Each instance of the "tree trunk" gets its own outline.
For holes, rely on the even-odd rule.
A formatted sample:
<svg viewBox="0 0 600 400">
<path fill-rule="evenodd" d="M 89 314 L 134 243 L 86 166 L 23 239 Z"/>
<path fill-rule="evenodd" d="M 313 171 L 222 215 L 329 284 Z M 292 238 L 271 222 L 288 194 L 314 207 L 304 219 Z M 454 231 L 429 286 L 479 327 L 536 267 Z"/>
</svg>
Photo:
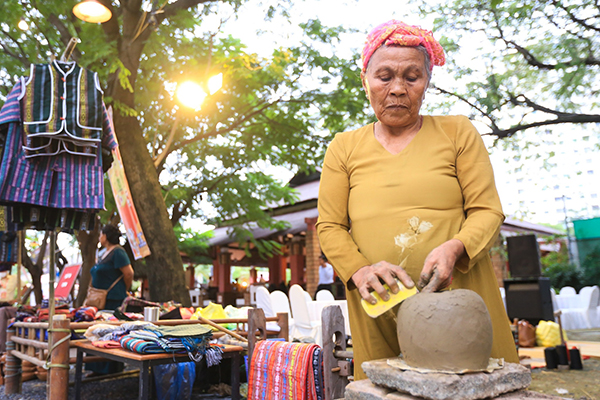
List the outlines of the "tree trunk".
<svg viewBox="0 0 600 400">
<path fill-rule="evenodd" d="M 91 278 L 90 272 L 95 263 L 96 251 L 99 239 L 100 225 L 99 217 L 97 218 L 94 230 L 90 232 L 83 231 L 79 231 L 77 235 L 77 239 L 82 257 L 82 263 L 81 272 L 79 278 L 79 290 L 73 306 L 80 307 L 84 303 Z"/>
<path fill-rule="evenodd" d="M 45 258 L 49 235 L 49 231 L 46 231 L 42 243 L 41 242 L 39 253 L 35 263 L 31 259 L 25 247 L 24 243 L 22 243 L 23 248 L 22 249 L 23 264 L 30 274 L 32 279 L 33 292 L 35 297 L 36 305 L 41 305 L 43 298 L 43 293 L 41 285 L 41 277 L 43 273 L 44 258 Z"/>
<path fill-rule="evenodd" d="M 162 194 L 157 172 L 144 140 L 139 120 L 135 117 L 124 116 L 117 110 L 114 115 L 114 124 L 123 160 L 124 168 L 131 192 L 132 197 L 151 255 L 145 258 L 148 274 L 151 301 L 163 302 L 172 300 L 191 307 L 190 295 L 185 285 L 185 275 L 177 241 Z M 146 29 L 136 38 L 137 24 L 141 16 L 140 7 L 123 7 L 123 20 L 122 39 L 119 43 L 119 58 L 131 74 L 128 81 L 143 96 L 143 88 L 136 88 L 136 79 L 145 42 L 152 33 L 152 29 Z M 111 85 L 109 92 L 115 100 L 135 110 L 134 93 L 122 88 L 115 72 L 110 78 Z"/>
<path fill-rule="evenodd" d="M 123 157 L 123 163 L 133 199 L 143 231 L 151 253 L 145 260 L 147 267 L 151 301 L 163 302 L 173 300 L 185 306 L 192 306 L 188 291 L 185 285 L 185 276 L 182 262 L 178 248 L 178 244 L 167 210 L 162 194 L 155 168 L 144 142 L 138 120 L 131 117 L 125 117 L 115 114 L 115 124 L 119 143 Z"/>
</svg>

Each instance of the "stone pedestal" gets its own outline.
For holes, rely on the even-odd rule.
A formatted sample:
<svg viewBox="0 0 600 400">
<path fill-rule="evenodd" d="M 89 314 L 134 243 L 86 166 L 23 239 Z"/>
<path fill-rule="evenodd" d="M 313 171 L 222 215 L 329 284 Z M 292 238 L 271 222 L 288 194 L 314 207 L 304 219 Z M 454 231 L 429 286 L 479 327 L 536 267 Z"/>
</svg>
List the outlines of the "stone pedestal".
<svg viewBox="0 0 600 400">
<path fill-rule="evenodd" d="M 346 387 L 344 400 L 422 400 L 424 397 L 417 397 L 375 385 L 368 380 L 363 380 L 349 383 Z M 492 399 L 513 400 L 527 399 L 532 400 L 558 400 L 564 398 L 523 390 L 519 390 L 495 397 Z"/>
<path fill-rule="evenodd" d="M 458 399 L 469 400 L 493 398 L 506 393 L 527 388 L 531 382 L 531 374 L 529 370 L 519 364 L 511 363 L 506 363 L 504 368 L 488 373 L 483 372 L 464 374 L 421 373 L 414 371 L 404 371 L 388 365 L 386 359 L 362 363 L 362 367 L 372 383 L 395 392 L 407 393 L 414 396 L 434 400 Z"/>
</svg>

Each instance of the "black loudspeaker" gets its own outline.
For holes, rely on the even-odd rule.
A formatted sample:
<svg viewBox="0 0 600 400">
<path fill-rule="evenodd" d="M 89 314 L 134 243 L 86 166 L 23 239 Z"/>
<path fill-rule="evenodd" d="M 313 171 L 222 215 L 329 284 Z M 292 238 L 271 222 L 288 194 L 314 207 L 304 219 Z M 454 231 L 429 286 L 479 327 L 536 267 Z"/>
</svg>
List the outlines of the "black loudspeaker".
<svg viewBox="0 0 600 400">
<path fill-rule="evenodd" d="M 523 279 L 510 279 L 504 280 L 504 284 L 507 310 L 508 315 L 511 321 L 515 318 L 528 320 L 534 326 L 538 324 L 540 320 L 554 321 L 554 313 L 551 294 L 550 278 L 543 278 Z"/>
<path fill-rule="evenodd" d="M 541 276 L 541 267 L 539 246 L 538 245 L 536 235 L 524 235 L 520 236 L 507 237 L 507 243 L 509 266 L 511 278 L 533 278 Z"/>
</svg>

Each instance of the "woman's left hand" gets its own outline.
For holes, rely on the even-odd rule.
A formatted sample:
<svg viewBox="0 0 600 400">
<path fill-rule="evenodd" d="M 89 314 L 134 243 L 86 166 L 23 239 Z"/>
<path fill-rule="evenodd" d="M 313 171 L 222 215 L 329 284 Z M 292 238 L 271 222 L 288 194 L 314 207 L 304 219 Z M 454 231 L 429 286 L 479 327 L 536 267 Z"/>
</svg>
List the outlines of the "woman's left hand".
<svg viewBox="0 0 600 400">
<path fill-rule="evenodd" d="M 465 250 L 463 243 L 457 239 L 451 239 L 432 250 L 425 260 L 418 285 L 422 293 L 432 293 L 443 289 L 449 286 L 451 282 L 453 270 L 457 260 L 464 254 Z"/>
</svg>

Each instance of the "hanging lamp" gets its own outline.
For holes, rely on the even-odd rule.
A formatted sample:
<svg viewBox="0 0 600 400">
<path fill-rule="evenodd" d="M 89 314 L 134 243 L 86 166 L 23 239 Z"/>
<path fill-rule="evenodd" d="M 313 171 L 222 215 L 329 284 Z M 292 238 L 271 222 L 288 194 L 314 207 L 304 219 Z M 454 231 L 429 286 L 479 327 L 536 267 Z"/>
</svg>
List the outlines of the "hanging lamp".
<svg viewBox="0 0 600 400">
<path fill-rule="evenodd" d="M 103 23 L 111 19 L 112 15 L 111 11 L 105 6 L 96 0 L 83 0 L 76 4 L 73 8 L 73 14 L 78 18 L 86 22 L 95 23 Z"/>
</svg>

